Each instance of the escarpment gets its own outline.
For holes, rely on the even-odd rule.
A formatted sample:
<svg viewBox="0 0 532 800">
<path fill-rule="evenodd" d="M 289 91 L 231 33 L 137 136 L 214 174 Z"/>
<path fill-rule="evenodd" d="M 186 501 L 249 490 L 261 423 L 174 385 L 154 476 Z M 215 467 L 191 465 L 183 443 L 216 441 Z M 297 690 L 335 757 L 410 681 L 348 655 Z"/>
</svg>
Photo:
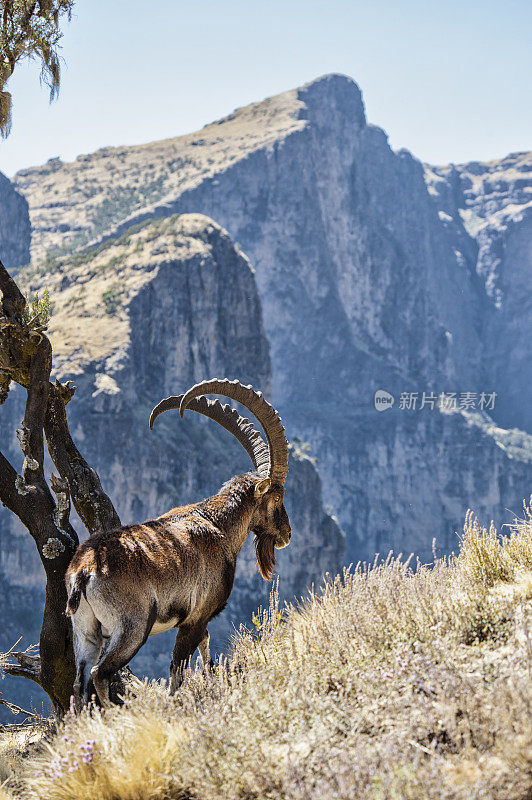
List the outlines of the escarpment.
<svg viewBox="0 0 532 800">
<path fill-rule="evenodd" d="M 183 212 L 203 212 L 219 222 L 244 249 L 254 268 L 272 360 L 272 395 L 292 432 L 311 444 L 326 497 L 346 533 L 348 559 L 369 558 L 377 550 L 415 551 L 430 559 L 433 536 L 444 549 L 452 548 L 466 508 L 472 505 L 484 519 L 508 520 L 532 487 L 528 440 L 532 424 L 521 398 L 530 380 L 529 291 L 525 291 L 530 237 L 527 200 L 530 189 L 530 155 L 524 154 L 489 164 L 425 169 L 408 151 L 392 152 L 384 132 L 366 121 L 360 90 L 347 76 L 328 75 L 303 87 L 243 108 L 194 134 L 136 147 L 106 148 L 68 164 L 49 164 L 18 173 L 15 184 L 28 200 L 33 228 L 32 251 L 35 265 L 58 247 L 82 248 L 88 242 L 112 242 L 137 224 Z M 493 432 L 500 427 L 523 429 L 522 446 L 507 449 Z M 381 389 L 393 395 L 395 403 L 382 414 L 375 409 L 374 396 Z M 482 425 L 473 426 L 466 413 L 488 414 Z M 481 397 L 496 394 L 493 409 Z"/>
<path fill-rule="evenodd" d="M 250 470 L 247 454 L 220 428 L 197 419 L 179 421 L 169 412 L 149 431 L 149 412 L 161 397 L 178 392 L 209 375 L 226 375 L 261 389 L 268 396 L 271 390 L 271 362 L 253 270 L 247 258 L 234 246 L 228 234 L 213 221 L 196 213 L 146 223 L 95 252 L 78 257 L 65 257 L 49 275 L 28 272 L 22 279 L 31 292 L 47 287 L 54 301 L 49 330 L 58 378 L 73 380 L 78 388 L 68 407 L 70 429 L 88 462 L 96 468 L 124 524 L 150 518 L 178 505 L 212 495 L 227 478 Z M 296 454 L 292 459 L 286 487 L 286 506 L 291 516 L 293 553 L 286 566 L 280 550 L 281 595 L 289 599 L 302 595 L 310 583 L 319 581 L 324 573 L 342 568 L 346 544 L 336 522 L 323 509 L 320 484 L 314 465 Z M 40 568 L 32 543 L 13 517 L 4 511 L 0 515 L 1 586 L 26 586 L 32 591 L 31 612 L 38 620 Z M 227 612 L 214 621 L 211 632 L 215 650 L 226 645 L 234 624 L 249 620 L 252 610 L 267 602 L 271 585 L 256 577 L 256 556 L 251 546 L 240 557 L 238 574 Z M 135 668 L 153 676 L 166 676 L 174 631 L 152 639 L 140 653 Z M 0 430 L 13 432 L 22 414 L 21 396 L 14 390 L 2 410 Z M 14 436 L 3 448 L 16 462 L 17 444 Z M 14 693 L 30 688 L 12 681 Z M 19 633 L 28 631 L 20 616 Z M 13 643 L 2 638 L 0 649 Z"/>
<path fill-rule="evenodd" d="M 64 349 L 64 364 L 82 388 L 74 403 L 91 402 L 78 420 L 82 435 L 90 421 L 95 433 L 85 439 L 100 468 L 109 459 L 109 474 L 119 487 L 122 518 L 142 518 L 145 499 L 166 501 L 173 483 L 207 494 L 221 480 L 227 444 L 218 451 L 210 434 L 202 446 L 214 448 L 208 471 L 178 437 L 164 447 L 128 447 L 130 432 L 138 427 L 152 381 L 162 375 L 161 392 L 169 394 L 207 374 L 230 374 L 254 385 L 268 385 L 290 435 L 309 445 L 299 452 L 301 489 L 313 496 L 322 482 L 324 502 L 346 533 L 346 561 L 373 558 L 375 551 L 415 552 L 430 561 L 433 537 L 441 550 L 453 550 L 468 506 L 486 523 L 510 521 L 532 489 L 532 420 L 526 399 L 530 378 L 529 286 L 531 154 L 515 154 L 490 163 L 431 167 L 420 163 L 408 151 L 393 152 L 382 129 L 367 123 L 359 88 L 346 76 L 332 75 L 239 110 L 193 134 L 134 147 L 106 148 L 67 164 L 55 162 L 20 172 L 13 182 L 27 200 L 32 227 L 32 267 L 66 300 L 57 302 L 52 321 Z M 219 300 L 200 270 L 175 283 L 165 257 L 164 225 L 174 225 L 173 214 L 205 213 L 228 232 L 250 259 L 257 291 Z M 298 557 L 292 547 L 286 551 L 290 574 L 307 574 L 311 558 L 327 569 L 330 549 L 306 542 Z M 321 507 L 303 499 L 299 508 L 315 531 L 328 518 Z M 246 333 L 251 299 L 262 312 L 262 333 Z M 118 445 L 146 468 L 129 473 L 116 455 Z M 394 398 L 382 411 L 377 410 L 375 396 L 382 389 Z M 254 588 L 240 598 L 247 609 L 256 606 Z M 168 448 L 176 448 L 171 460 L 177 473 L 167 480 Z M 112 440 L 103 409 L 118 423 Z M 268 344 L 272 369 L 261 368 Z M 167 339 L 176 344 L 169 356 L 164 350 Z M 143 368 L 128 372 L 131 357 Z M 222 345 L 214 343 L 213 330 L 221 332 Z M 77 307 L 75 327 L 66 323 Z M 80 275 L 72 282 L 67 264 Z M 124 252 L 130 273 L 122 272 Z"/>
<path fill-rule="evenodd" d="M 28 203 L 21 193 L 17 191 L 9 179 L 0 172 L 0 258 L 7 269 L 15 271 L 30 262 L 31 225 L 28 213 Z"/>
<path fill-rule="evenodd" d="M 521 152 L 487 163 L 476 162 L 442 167 L 425 167 L 427 185 L 439 211 L 440 218 L 460 257 L 472 267 L 482 285 L 486 312 L 482 317 L 482 333 L 485 344 L 484 370 L 487 383 L 499 388 L 500 393 L 494 413 L 497 421 L 504 427 L 519 428 L 532 433 L 532 409 L 524 394 L 532 375 L 530 363 L 530 342 L 532 338 L 532 304 L 530 288 L 532 267 L 532 153 Z"/>
</svg>

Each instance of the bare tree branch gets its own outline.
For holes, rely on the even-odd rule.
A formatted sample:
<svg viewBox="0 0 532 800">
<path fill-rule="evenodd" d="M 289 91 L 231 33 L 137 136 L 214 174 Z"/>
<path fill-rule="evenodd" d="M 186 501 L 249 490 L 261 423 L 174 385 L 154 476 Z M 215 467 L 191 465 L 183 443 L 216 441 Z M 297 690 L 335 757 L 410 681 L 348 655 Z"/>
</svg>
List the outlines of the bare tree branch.
<svg viewBox="0 0 532 800">
<path fill-rule="evenodd" d="M 45 481 L 39 484 L 26 483 L 16 472 L 4 456 L 0 452 L 0 501 L 18 516 L 34 539 L 46 574 L 46 597 L 39 646 L 39 669 L 35 660 L 30 664 L 27 658 L 18 659 L 17 654 L 13 654 L 19 665 L 6 668 L 7 672 L 29 678 L 36 682 L 48 693 L 58 710 L 64 710 L 68 708 L 74 674 L 71 625 L 64 612 L 67 598 L 64 575 L 79 540 L 70 523 L 64 521 L 60 527 L 56 515 L 57 509 Z"/>
<path fill-rule="evenodd" d="M 17 643 L 5 654 L 2 654 L 0 668 L 7 674 L 29 678 L 41 686 L 41 664 L 39 655 L 34 652 L 36 647 L 34 644 L 24 651 L 15 651 L 15 647 L 20 642 L 20 638 Z M 15 658 L 16 664 L 11 663 L 8 659 Z"/>
<path fill-rule="evenodd" d="M 76 389 L 69 382 L 63 385 L 57 381 L 51 386 L 44 426 L 49 453 L 62 479 L 66 481 L 77 513 L 90 534 L 99 530 L 108 530 L 121 525 L 120 519 L 110 499 L 103 490 L 97 472 L 86 462 L 73 441 L 69 431 L 66 410 L 66 406 Z"/>
<path fill-rule="evenodd" d="M 56 497 L 57 512 L 56 513 L 56 522 L 60 528 L 64 528 L 69 521 L 71 506 L 69 490 L 67 481 L 63 480 L 52 474 L 50 482 L 51 488 Z"/>
<path fill-rule="evenodd" d="M 2 301 L 0 304 L 0 313 L 6 317 L 14 319 L 22 324 L 22 315 L 26 302 L 16 283 L 15 283 L 0 260 L 0 291 L 2 294 Z"/>
<path fill-rule="evenodd" d="M 25 457 L 23 468 L 23 478 L 26 485 L 35 485 L 44 492 L 49 491 L 44 475 L 44 449 L 43 428 L 50 387 L 49 378 L 52 362 L 52 356 L 51 345 L 45 336 L 41 334 L 41 340 L 31 361 L 29 385 L 27 391 L 27 399 L 25 413 L 21 428 L 17 430 L 17 434 L 21 448 Z"/>
<path fill-rule="evenodd" d="M 57 710 L 66 710 L 69 706 L 75 670 L 70 619 L 65 616 L 66 594 L 64 575 L 78 542 L 78 537 L 69 520 L 70 498 L 89 533 L 119 526 L 120 520 L 109 497 L 104 493 L 97 472 L 88 465 L 73 441 L 68 426 L 66 407 L 76 389 L 71 384 L 51 383 L 49 379 L 52 365 L 52 349 L 38 315 L 25 325 L 23 319 L 26 300 L 0 261 L 0 404 L 5 401 L 11 380 L 26 389 L 27 397 L 24 418 L 17 433 L 24 457 L 23 474 L 19 476 L 4 455 L 0 452 L 0 501 L 20 518 L 35 541 L 46 575 L 46 597 L 39 646 L 39 655 L 11 652 L 14 662 L 3 666 L 7 673 L 28 678 L 36 682 L 49 694 Z M 61 478 L 52 478 L 52 487 L 57 499 L 53 497 L 44 474 L 44 434 L 50 455 Z M 117 675 L 115 682 L 117 694 L 125 691 L 126 682 L 123 675 Z"/>
<path fill-rule="evenodd" d="M 31 523 L 32 517 L 27 504 L 24 498 L 24 490 L 20 491 L 22 479 L 2 453 L 0 451 L 0 502 L 17 516 L 27 528 Z"/>
</svg>

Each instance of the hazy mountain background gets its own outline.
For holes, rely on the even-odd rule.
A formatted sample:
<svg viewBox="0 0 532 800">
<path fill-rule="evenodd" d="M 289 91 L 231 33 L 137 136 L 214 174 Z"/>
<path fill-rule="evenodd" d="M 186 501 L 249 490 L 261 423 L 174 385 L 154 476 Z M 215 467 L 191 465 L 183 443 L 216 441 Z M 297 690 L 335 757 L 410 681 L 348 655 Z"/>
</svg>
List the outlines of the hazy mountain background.
<svg viewBox="0 0 532 800">
<path fill-rule="evenodd" d="M 292 544 L 279 560 L 283 596 L 299 595 L 327 570 L 392 549 L 431 560 L 433 538 L 440 553 L 454 549 L 467 507 L 500 525 L 519 514 L 532 489 L 532 412 L 526 396 L 531 380 L 532 153 L 516 153 L 492 162 L 434 167 L 420 163 L 407 150 L 391 151 L 384 131 L 366 121 L 360 89 L 345 75 L 328 75 L 305 86 L 239 110 L 191 135 L 134 147 L 106 148 L 64 165 L 58 158 L 0 181 L 0 255 L 31 291 L 48 287 L 55 305 L 50 327 L 58 377 L 74 379 L 79 389 L 69 408 L 71 428 L 81 449 L 98 471 L 124 522 L 139 520 L 215 490 L 230 474 L 247 468 L 246 458 L 221 430 L 197 420 L 163 419 L 153 434 L 146 428 L 149 409 L 161 398 L 207 376 L 226 375 L 263 387 L 281 413 L 294 446 L 286 497 L 294 531 Z M 8 621 L 0 638 L 0 647 L 7 647 L 23 632 L 35 641 L 40 621 L 42 577 L 32 541 L 5 511 L 0 517 L 0 588 Z M 267 596 L 267 588 L 256 575 L 251 545 L 242 558 L 229 610 L 219 621 L 215 639 L 221 647 L 236 624 Z M 156 636 L 138 657 L 138 670 L 164 675 L 170 657 L 171 635 Z M 22 414 L 22 396 L 14 391 L 0 415 L 1 445 L 17 460 L 14 430 Z M 393 408 L 379 413 L 373 399 L 379 389 L 395 397 Z M 6 693 L 26 699 L 31 688 L 11 681 Z M 437 399 L 443 391 L 457 400 L 440 410 Z M 406 397 L 417 397 L 416 408 L 404 408 Z"/>
</svg>

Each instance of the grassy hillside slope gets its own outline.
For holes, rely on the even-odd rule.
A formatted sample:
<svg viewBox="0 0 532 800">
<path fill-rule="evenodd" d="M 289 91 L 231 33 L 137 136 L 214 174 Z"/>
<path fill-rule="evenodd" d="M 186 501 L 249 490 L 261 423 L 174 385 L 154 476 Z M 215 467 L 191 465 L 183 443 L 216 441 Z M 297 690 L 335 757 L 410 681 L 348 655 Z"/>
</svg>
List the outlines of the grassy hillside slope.
<svg viewBox="0 0 532 800">
<path fill-rule="evenodd" d="M 100 800 L 153 800 L 195 798 L 199 800 L 332 800 L 338 798 L 365 800 L 474 800 L 525 800 L 532 797 L 532 516 L 526 507 L 524 516 L 505 538 L 483 528 L 468 514 L 458 556 L 414 569 L 400 558 L 359 567 L 328 581 L 322 592 L 312 594 L 300 608 L 279 609 L 273 594 L 270 608 L 254 617 L 253 631 L 241 630 L 235 638 L 233 655 L 206 678 L 198 667 L 175 697 L 169 699 L 164 683 L 145 684 L 122 708 L 67 717 L 62 723 L 28 727 L 26 745 L 20 733 L 4 736 L 1 758 L 6 797 Z"/>
</svg>

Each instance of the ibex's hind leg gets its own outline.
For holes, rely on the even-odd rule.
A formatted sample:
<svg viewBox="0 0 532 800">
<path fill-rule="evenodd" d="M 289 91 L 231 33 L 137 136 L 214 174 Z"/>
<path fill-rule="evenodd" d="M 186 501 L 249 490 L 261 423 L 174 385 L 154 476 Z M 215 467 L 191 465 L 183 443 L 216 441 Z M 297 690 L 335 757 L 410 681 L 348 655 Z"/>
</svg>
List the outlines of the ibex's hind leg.
<svg viewBox="0 0 532 800">
<path fill-rule="evenodd" d="M 112 632 L 98 662 L 91 670 L 91 674 L 97 694 L 103 708 L 111 706 L 109 695 L 109 682 L 111 677 L 134 657 L 147 638 L 144 627 L 138 628 L 132 628 L 126 625 L 121 625 Z"/>
<path fill-rule="evenodd" d="M 91 669 L 98 659 L 103 642 L 99 623 L 85 599 L 82 598 L 79 608 L 72 618 L 74 651 L 76 662 L 76 675 L 73 689 L 75 708 L 80 711 L 81 706 L 89 701 L 90 697 Z"/>
<path fill-rule="evenodd" d="M 91 670 L 93 666 L 98 659 L 101 649 L 101 641 L 95 640 L 85 640 L 84 647 L 78 658 L 76 658 L 76 676 L 73 689 L 74 697 L 74 702 L 76 710 L 80 710 L 83 705 L 89 702 L 91 694 Z"/>
<path fill-rule="evenodd" d="M 181 684 L 183 680 L 185 672 L 195 651 L 204 640 L 207 634 L 207 645 L 208 643 L 208 637 L 206 629 L 203 625 L 190 628 L 190 627 L 181 626 L 176 637 L 170 669 L 170 681 L 169 690 L 170 694 L 174 694 Z"/>
</svg>

